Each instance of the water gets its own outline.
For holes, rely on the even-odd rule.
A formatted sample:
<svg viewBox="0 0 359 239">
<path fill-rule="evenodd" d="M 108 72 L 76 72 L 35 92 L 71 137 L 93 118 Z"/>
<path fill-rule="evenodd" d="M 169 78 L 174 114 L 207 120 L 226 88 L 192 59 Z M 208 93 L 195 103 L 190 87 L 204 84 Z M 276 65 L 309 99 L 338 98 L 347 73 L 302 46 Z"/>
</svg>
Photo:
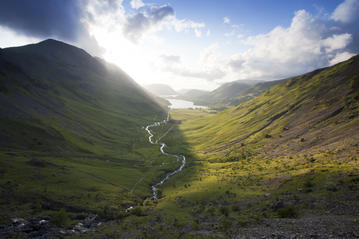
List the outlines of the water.
<svg viewBox="0 0 359 239">
<path fill-rule="evenodd" d="M 173 128 L 171 128 L 161 136 L 158 140 L 154 141 L 153 140 L 154 135 L 152 133 L 150 129 L 150 128 L 159 126 L 162 124 L 167 124 L 170 118 L 169 119 L 169 114 L 168 114 L 166 119 L 162 121 L 151 124 L 146 126 L 145 129 L 149 135 L 148 139 L 151 144 L 155 144 L 160 145 L 160 152 L 164 155 L 175 157 L 177 161 L 181 160 L 181 164 L 180 167 L 173 171 L 167 174 L 161 181 L 152 186 L 152 197 L 149 199 L 156 200 L 158 199 L 158 193 L 157 195 L 158 187 L 160 186 L 166 181 L 170 179 L 170 177 L 182 171 L 185 166 L 186 162 L 186 159 L 184 155 L 171 154 L 164 151 L 164 149 L 166 146 L 166 144 L 159 141 Z M 131 210 L 133 208 L 132 206 L 127 210 Z"/>
<path fill-rule="evenodd" d="M 199 106 L 194 104 L 193 102 L 185 100 L 173 99 L 165 99 L 167 100 L 172 104 L 169 107 L 172 109 L 208 109 L 208 107 L 204 106 Z"/>
</svg>

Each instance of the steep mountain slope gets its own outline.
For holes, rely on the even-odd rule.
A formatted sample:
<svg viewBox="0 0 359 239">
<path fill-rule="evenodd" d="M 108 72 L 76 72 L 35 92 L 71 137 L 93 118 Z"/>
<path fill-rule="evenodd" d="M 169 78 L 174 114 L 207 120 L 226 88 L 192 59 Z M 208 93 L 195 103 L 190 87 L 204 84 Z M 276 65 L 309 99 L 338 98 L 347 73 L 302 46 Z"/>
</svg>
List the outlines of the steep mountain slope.
<svg viewBox="0 0 359 239">
<path fill-rule="evenodd" d="M 169 86 L 164 84 L 153 84 L 145 86 L 145 89 L 151 93 L 157 96 L 168 95 L 177 95 L 178 93 Z"/>
<path fill-rule="evenodd" d="M 166 112 L 140 87 L 120 69 L 97 58 L 92 57 L 83 50 L 55 40 L 47 40 L 36 44 L 20 47 L 1 49 L 0 56 L 0 166 L 0 205 L 2 212 L 1 218 L 7 222 L 11 213 L 18 215 L 37 215 L 45 210 L 50 212 L 63 208 L 72 212 L 84 212 L 88 211 L 105 213 L 104 208 L 116 208 L 139 201 L 151 193 L 150 185 L 167 171 L 177 166 L 175 161 L 158 168 L 166 158 L 158 152 L 158 148 L 148 144 L 147 135 L 142 127 L 149 123 L 166 117 Z"/>
<path fill-rule="evenodd" d="M 354 238 L 357 232 L 357 216 L 359 212 L 359 65 L 359 55 L 337 65 L 292 78 L 270 88 L 257 97 L 217 114 L 207 114 L 203 111 L 183 110 L 172 111 L 171 117 L 181 123 L 180 129 L 195 155 L 193 174 L 176 180 L 176 187 L 165 184 L 162 190 L 167 199 L 159 204 L 161 208 L 175 212 L 182 211 L 177 216 L 184 215 L 196 222 L 201 222 L 196 227 L 201 231 L 220 231 L 230 238 L 240 235 L 244 237 L 263 238 L 290 238 L 294 235 L 305 238 L 315 236 L 319 238 Z M 165 140 L 170 141 L 177 136 L 169 134 Z"/>
<path fill-rule="evenodd" d="M 260 147 L 263 152 L 270 148 L 273 153 L 274 143 L 279 145 L 275 152 L 283 150 L 281 146 L 289 144 L 293 150 L 301 150 L 307 147 L 320 146 L 326 138 L 334 138 L 338 140 L 346 138 L 351 134 L 356 133 L 358 120 L 358 101 L 359 93 L 358 82 L 359 56 L 335 66 L 319 70 L 287 80 L 278 85 L 271 88 L 259 96 L 215 116 L 204 119 L 206 125 L 195 131 L 198 135 L 198 143 L 209 150 L 221 150 L 242 142 L 271 142 L 267 148 Z M 305 142 L 300 147 L 295 146 L 299 138 L 305 138 Z M 205 139 L 210 136 L 210 140 Z"/>
<path fill-rule="evenodd" d="M 248 81 L 236 81 L 232 82 L 226 83 L 214 90 L 210 92 L 204 92 L 190 91 L 178 97 L 181 98 L 192 101 L 196 104 L 203 105 L 207 105 L 213 108 L 225 108 L 231 106 L 237 105 L 250 99 L 258 95 L 270 87 L 280 83 L 281 81 L 260 82 L 256 81 L 252 82 Z"/>
</svg>

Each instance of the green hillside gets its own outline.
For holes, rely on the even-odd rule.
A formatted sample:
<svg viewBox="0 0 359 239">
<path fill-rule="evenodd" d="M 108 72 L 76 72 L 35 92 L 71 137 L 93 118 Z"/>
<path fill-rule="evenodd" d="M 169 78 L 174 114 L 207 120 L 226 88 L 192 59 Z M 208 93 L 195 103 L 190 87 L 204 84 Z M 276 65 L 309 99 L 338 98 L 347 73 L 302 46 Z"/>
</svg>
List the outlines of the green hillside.
<svg viewBox="0 0 359 239">
<path fill-rule="evenodd" d="M 149 144 L 146 133 L 143 126 L 166 117 L 166 111 L 149 96 L 131 78 L 118 68 L 102 60 L 91 56 L 81 49 L 53 40 L 47 40 L 36 44 L 20 47 L 1 49 L 0 54 L 0 207 L 0 224 L 7 224 L 13 215 L 27 218 L 42 215 L 49 215 L 62 209 L 69 213 L 82 214 L 91 213 L 116 215 L 128 205 L 138 203 L 151 194 L 150 186 L 171 169 L 176 167 L 179 163 L 171 161 L 163 167 L 162 162 L 168 161 L 167 156 L 161 155 L 157 147 Z"/>
<path fill-rule="evenodd" d="M 357 230 L 357 213 L 359 209 L 358 189 L 359 185 L 359 83 L 359 56 L 329 68 L 322 69 L 290 79 L 272 87 L 253 99 L 216 114 L 209 114 L 203 111 L 179 110 L 172 112 L 172 118 L 180 121 L 180 129 L 192 151 L 195 155 L 193 173 L 176 180 L 175 185 L 168 184 L 163 186 L 163 194 L 167 196 L 158 205 L 161 209 L 169 211 L 186 222 L 192 221 L 195 225 L 193 231 L 206 231 L 211 235 L 219 234 L 230 238 L 236 235 L 251 235 L 255 238 L 280 234 L 289 238 L 299 231 L 306 238 L 315 235 L 322 239 L 331 234 L 339 238 L 346 235 L 350 238 L 353 234 L 345 234 Z M 177 134 L 173 134 L 164 139 L 169 141 Z"/>
<path fill-rule="evenodd" d="M 349 136 L 345 132 L 351 133 L 350 138 L 356 137 L 354 131 L 357 125 L 359 88 L 358 87 L 358 72 L 359 58 L 355 57 L 350 60 L 329 68 L 319 70 L 287 80 L 273 87 L 251 100 L 216 115 L 199 120 L 194 126 L 184 130 L 190 131 L 193 136 L 192 140 L 201 150 L 210 152 L 227 149 L 236 144 L 253 142 L 257 145 L 265 143 L 271 148 L 270 153 L 281 151 L 285 148 L 290 148 L 297 152 L 320 145 L 327 139 L 336 137 L 336 142 Z M 300 147 L 295 146 L 298 138 L 305 138 Z M 278 145 L 279 149 L 273 150 L 273 145 Z M 261 151 L 269 151 L 261 146 Z"/>
</svg>

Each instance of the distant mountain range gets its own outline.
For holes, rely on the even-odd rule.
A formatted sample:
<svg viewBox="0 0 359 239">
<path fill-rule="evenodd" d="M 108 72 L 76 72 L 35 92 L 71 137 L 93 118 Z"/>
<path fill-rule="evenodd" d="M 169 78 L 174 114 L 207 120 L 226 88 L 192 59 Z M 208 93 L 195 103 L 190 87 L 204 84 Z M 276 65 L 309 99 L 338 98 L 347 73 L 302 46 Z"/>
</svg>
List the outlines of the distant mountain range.
<svg viewBox="0 0 359 239">
<path fill-rule="evenodd" d="M 203 105 L 210 106 L 213 108 L 228 108 L 226 107 L 237 105 L 250 99 L 258 95 L 270 87 L 280 83 L 283 80 L 264 82 L 260 81 L 240 80 L 226 83 L 214 90 L 209 92 L 208 91 L 194 90 L 188 90 L 182 94 L 177 97 L 178 98 L 188 100 L 193 102 L 198 105 Z"/>
</svg>

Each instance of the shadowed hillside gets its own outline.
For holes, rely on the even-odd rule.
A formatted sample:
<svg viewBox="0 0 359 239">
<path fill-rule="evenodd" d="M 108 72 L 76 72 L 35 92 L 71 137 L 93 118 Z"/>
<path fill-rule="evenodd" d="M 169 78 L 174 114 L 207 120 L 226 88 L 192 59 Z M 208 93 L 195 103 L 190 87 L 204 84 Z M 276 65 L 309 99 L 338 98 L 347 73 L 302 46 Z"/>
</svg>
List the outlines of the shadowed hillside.
<svg viewBox="0 0 359 239">
<path fill-rule="evenodd" d="M 151 195 L 151 185 L 167 171 L 177 167 L 178 162 L 171 162 L 160 168 L 155 165 L 162 165 L 168 158 L 160 153 L 157 147 L 149 144 L 146 133 L 142 127 L 151 122 L 164 119 L 167 113 L 128 76 L 120 69 L 98 58 L 94 58 L 81 49 L 53 40 L 47 40 L 36 44 L 20 47 L 1 49 L 0 56 L 0 190 L 1 223 L 7 225 L 12 214 L 24 217 L 43 215 L 51 215 L 61 209 L 71 213 L 83 214 L 90 212 L 110 218 L 115 216 L 128 205 L 143 201 L 144 197 Z"/>
</svg>

